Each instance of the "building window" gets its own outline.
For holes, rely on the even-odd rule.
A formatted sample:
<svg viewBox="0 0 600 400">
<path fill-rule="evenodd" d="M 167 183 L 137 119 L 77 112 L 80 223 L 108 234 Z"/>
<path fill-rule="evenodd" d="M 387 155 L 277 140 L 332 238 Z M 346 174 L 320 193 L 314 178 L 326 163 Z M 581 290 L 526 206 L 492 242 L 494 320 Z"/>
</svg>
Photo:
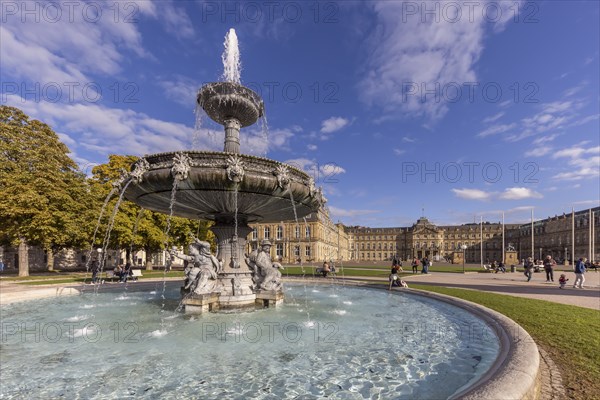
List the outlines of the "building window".
<svg viewBox="0 0 600 400">
<path fill-rule="evenodd" d="M 269 227 L 265 227 L 264 230 L 264 239 L 269 239 L 270 237 L 270 229 Z"/>
<path fill-rule="evenodd" d="M 277 243 L 276 246 L 276 256 L 279 258 L 283 258 L 283 244 L 281 243 Z"/>
<path fill-rule="evenodd" d="M 310 246 L 306 246 L 305 249 L 305 256 L 307 257 L 311 257 L 311 248 Z"/>
<path fill-rule="evenodd" d="M 253 240 L 257 240 L 258 235 L 257 233 L 257 229 L 255 228 L 253 228 L 252 234 L 252 238 Z"/>
<path fill-rule="evenodd" d="M 295 246 L 294 249 L 294 253 L 295 257 L 299 257 L 300 255 L 300 246 Z"/>
<path fill-rule="evenodd" d="M 300 228 L 301 227 L 297 226 L 295 228 L 295 238 L 298 238 L 296 239 L 300 238 Z"/>
<path fill-rule="evenodd" d="M 306 226 L 305 232 L 305 236 L 306 238 L 310 238 L 310 226 Z"/>
<path fill-rule="evenodd" d="M 277 228 L 276 239 L 281 240 L 283 237 L 283 228 L 282 226 L 278 226 Z"/>
</svg>

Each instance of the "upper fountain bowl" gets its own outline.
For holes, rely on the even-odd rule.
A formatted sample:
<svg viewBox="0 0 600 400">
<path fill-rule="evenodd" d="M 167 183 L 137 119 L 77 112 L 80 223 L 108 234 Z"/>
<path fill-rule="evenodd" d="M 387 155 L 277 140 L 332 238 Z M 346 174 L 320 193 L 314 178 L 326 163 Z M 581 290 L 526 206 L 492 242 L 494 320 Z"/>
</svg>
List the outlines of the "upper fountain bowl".
<svg viewBox="0 0 600 400">
<path fill-rule="evenodd" d="M 239 121 L 242 127 L 250 126 L 256 122 L 258 118 L 262 117 L 264 113 L 264 104 L 259 95 L 250 89 L 236 83 L 230 82 L 216 82 L 205 84 L 199 91 L 197 97 L 198 104 L 203 108 L 210 118 L 224 126 L 226 120 L 234 118 Z"/>
<path fill-rule="evenodd" d="M 163 153 L 145 156 L 133 165 L 131 176 L 133 181 L 129 184 L 124 196 L 144 208 L 155 211 L 193 219 L 199 218 L 216 221 L 221 220 L 232 220 L 236 213 L 242 222 L 277 222 L 300 218 L 318 210 L 326 201 L 320 188 L 316 188 L 312 177 L 292 166 L 264 158 L 247 155 L 216 152 L 183 151 L 175 153 Z M 171 203 L 171 197 L 174 181 L 178 181 L 175 202 Z"/>
</svg>

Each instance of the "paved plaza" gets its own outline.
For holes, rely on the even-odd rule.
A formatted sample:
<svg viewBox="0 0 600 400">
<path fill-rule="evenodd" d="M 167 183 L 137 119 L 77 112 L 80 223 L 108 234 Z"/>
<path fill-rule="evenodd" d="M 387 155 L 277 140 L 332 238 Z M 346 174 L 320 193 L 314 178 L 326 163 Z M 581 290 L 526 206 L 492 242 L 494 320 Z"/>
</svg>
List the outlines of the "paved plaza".
<svg viewBox="0 0 600 400">
<path fill-rule="evenodd" d="M 590 271 L 585 274 L 585 289 L 574 289 L 572 285 L 575 279 L 575 273 L 556 271 L 554 276 L 555 282 L 551 283 L 545 283 L 545 272 L 534 273 L 532 280 L 528 283 L 522 272 L 509 273 L 469 273 L 465 274 L 449 273 L 432 273 L 425 275 L 416 275 L 403 278 L 409 285 L 413 283 L 478 290 L 527 298 L 543 300 L 600 310 L 600 272 Z M 564 273 L 569 280 L 565 289 L 559 289 L 557 280 L 561 273 Z"/>
<path fill-rule="evenodd" d="M 402 277 L 409 284 L 418 284 L 469 289 L 534 299 L 545 300 L 553 302 L 600 310 L 600 272 L 589 271 L 585 274 L 586 280 L 584 289 L 575 289 L 571 286 L 575 278 L 574 273 L 565 271 L 555 271 L 555 283 L 545 283 L 545 273 L 534 273 L 532 281 L 526 282 L 524 275 L 520 272 L 499 274 L 491 273 L 468 273 L 464 274 L 456 273 L 434 272 L 427 274 L 420 274 Z M 0 306 L 14 302 L 45 297 L 78 293 L 83 285 L 42 285 L 36 286 L 24 285 L 0 280 Z M 368 281 L 387 282 L 387 278 L 361 277 L 349 277 L 343 278 L 339 273 L 336 278 L 326 278 L 339 280 L 346 279 L 350 281 Z M 146 286 L 151 287 L 162 282 L 163 278 L 152 278 L 131 284 L 138 286 Z M 565 273 L 570 282 L 565 289 L 559 289 L 557 281 L 560 273 Z M 116 284 L 107 284 L 117 290 L 123 286 Z M 170 281 L 181 281 L 181 278 L 166 278 Z M 91 290 L 91 285 L 85 285 L 85 290 Z M 320 280 L 323 278 L 314 278 Z"/>
</svg>

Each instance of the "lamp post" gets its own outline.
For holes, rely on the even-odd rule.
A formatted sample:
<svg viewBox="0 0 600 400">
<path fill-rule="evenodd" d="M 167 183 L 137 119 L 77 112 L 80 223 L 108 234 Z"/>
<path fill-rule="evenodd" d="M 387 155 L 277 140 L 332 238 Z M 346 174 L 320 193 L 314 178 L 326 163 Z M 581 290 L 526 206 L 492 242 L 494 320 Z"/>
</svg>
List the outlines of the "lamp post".
<svg viewBox="0 0 600 400">
<path fill-rule="evenodd" d="M 463 252 L 462 262 L 463 274 L 465 274 L 465 251 L 467 248 L 467 247 L 464 243 L 461 247 L 461 248 Z"/>
<path fill-rule="evenodd" d="M 97 259 L 98 265 L 98 269 L 101 270 L 104 268 L 102 261 L 102 248 L 97 248 L 97 250 L 96 250 L 98 254 Z M 91 259 L 90 261 L 92 261 Z"/>
</svg>

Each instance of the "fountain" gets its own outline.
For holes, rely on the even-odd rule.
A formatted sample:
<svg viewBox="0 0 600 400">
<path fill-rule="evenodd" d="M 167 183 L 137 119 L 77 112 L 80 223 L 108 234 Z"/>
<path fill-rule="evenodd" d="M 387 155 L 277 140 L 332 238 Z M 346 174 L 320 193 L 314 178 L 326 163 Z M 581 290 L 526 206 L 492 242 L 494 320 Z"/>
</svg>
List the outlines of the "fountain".
<svg viewBox="0 0 600 400">
<path fill-rule="evenodd" d="M 207 219 L 215 222 L 211 229 L 217 238 L 218 246 L 217 257 L 222 264 L 215 275 L 218 283 L 211 292 L 200 287 L 190 293 L 184 292 L 185 311 L 194 313 L 222 309 L 280 304 L 284 296 L 277 278 L 278 270 L 259 251 L 242 262 L 247 236 L 251 231 L 248 222 L 273 222 L 301 218 L 321 207 L 325 200 L 309 175 L 291 166 L 265 158 L 241 154 L 240 149 L 240 128 L 252 125 L 264 115 L 264 103 L 258 94 L 240 84 L 239 53 L 235 31 L 231 29 L 226 37 L 223 59 L 224 68 L 223 81 L 206 84 L 198 92 L 197 103 L 211 119 L 225 127 L 224 152 L 186 151 L 148 155 L 139 160 L 132 168 L 132 182 L 125 194 L 126 198 L 146 209 L 194 219 Z M 170 196 L 175 186 L 177 191 L 174 204 Z M 265 276 L 276 281 L 265 285 Z M 268 250 L 269 243 L 262 243 L 261 247 Z"/>
<path fill-rule="evenodd" d="M 538 349 L 524 330 L 500 314 L 457 299 L 419 291 L 385 291 L 359 287 L 316 285 L 310 289 L 292 284 L 285 286 L 289 296 L 283 303 L 281 275 L 270 257 L 268 241 L 241 261 L 250 222 L 299 219 L 322 206 L 324 199 L 308 175 L 283 163 L 239 153 L 239 128 L 253 124 L 265 111 L 260 97 L 239 83 L 239 55 L 234 31 L 229 31 L 225 55 L 225 81 L 206 85 L 198 92 L 198 103 L 211 118 L 225 126 L 225 152 L 184 151 L 146 156 L 134 164 L 130 176 L 117 185 L 124 196 L 147 209 L 190 218 L 203 218 L 216 221 L 212 229 L 218 240 L 218 255 L 212 256 L 209 243 L 197 240 L 191 244 L 188 255 L 174 254 L 190 262 L 183 290 L 168 282 L 141 282 L 130 288 L 98 284 L 94 293 L 2 305 L 0 398 L 76 398 L 354 398 L 442 399 L 535 398 L 538 357 Z M 275 312 L 206 314 L 206 310 L 252 307 L 281 304 Z M 204 313 L 201 318 L 183 316 L 176 311 L 183 292 L 186 313 Z M 169 316 L 165 309 L 176 310 Z"/>
</svg>

